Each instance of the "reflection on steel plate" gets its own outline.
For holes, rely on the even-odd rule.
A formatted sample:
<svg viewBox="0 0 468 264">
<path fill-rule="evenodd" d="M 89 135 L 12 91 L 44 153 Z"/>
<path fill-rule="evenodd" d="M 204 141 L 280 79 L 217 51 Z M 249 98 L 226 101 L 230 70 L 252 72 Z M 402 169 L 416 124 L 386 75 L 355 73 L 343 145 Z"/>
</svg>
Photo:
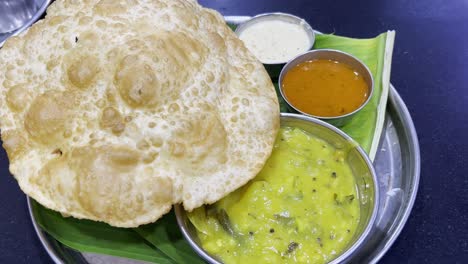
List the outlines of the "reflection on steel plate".
<svg viewBox="0 0 468 264">
<path fill-rule="evenodd" d="M 28 22 L 34 15 L 40 7 L 41 1 L 27 0 L 2 0 L 0 3 L 0 33 L 6 33 L 11 32 L 19 28 Z"/>
</svg>

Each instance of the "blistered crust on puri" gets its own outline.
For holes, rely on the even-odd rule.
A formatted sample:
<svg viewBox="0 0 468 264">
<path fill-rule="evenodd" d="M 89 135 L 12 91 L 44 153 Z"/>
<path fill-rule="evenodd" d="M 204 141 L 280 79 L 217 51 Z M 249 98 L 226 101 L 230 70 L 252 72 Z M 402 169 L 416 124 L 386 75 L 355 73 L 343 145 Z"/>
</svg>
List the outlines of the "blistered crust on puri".
<svg viewBox="0 0 468 264">
<path fill-rule="evenodd" d="M 156 221 L 176 203 L 182 203 L 188 211 L 207 203 L 213 203 L 252 179 L 260 171 L 271 152 L 279 124 L 279 109 L 275 90 L 263 66 L 253 57 L 216 12 L 201 7 L 195 1 L 183 0 L 136 1 L 92 0 L 63 0 L 54 2 L 48 9 L 47 17 L 19 36 L 11 38 L 0 51 L 0 124 L 2 140 L 10 161 L 10 169 L 23 191 L 43 205 L 66 215 L 105 222 L 113 226 L 132 227 Z"/>
</svg>

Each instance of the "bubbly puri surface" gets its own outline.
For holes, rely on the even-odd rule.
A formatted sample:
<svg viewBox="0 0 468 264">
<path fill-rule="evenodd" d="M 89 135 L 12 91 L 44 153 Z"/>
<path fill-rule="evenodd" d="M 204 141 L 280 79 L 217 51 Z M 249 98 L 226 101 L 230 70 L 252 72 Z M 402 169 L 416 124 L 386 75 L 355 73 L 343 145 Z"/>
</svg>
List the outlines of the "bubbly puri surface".
<svg viewBox="0 0 468 264">
<path fill-rule="evenodd" d="M 169 211 L 173 203 L 181 203 L 189 210 L 216 201 L 244 184 L 259 172 L 271 152 L 279 126 L 279 107 L 274 87 L 264 68 L 227 26 L 221 15 L 190 0 L 113 1 L 107 0 L 63 0 L 54 2 L 48 9 L 46 18 L 38 22 L 25 32 L 8 40 L 0 51 L 0 124 L 2 140 L 10 161 L 10 170 L 24 192 L 46 207 L 74 217 L 102 221 L 118 227 L 133 227 L 155 221 Z"/>
</svg>

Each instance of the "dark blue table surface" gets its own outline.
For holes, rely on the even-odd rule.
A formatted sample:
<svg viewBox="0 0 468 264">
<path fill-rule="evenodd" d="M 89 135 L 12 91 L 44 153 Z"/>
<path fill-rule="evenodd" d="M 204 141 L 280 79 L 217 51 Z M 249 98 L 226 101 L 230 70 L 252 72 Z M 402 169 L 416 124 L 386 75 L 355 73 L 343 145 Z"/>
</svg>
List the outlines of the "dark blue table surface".
<svg viewBox="0 0 468 264">
<path fill-rule="evenodd" d="M 420 187 L 413 211 L 402 233 L 390 250 L 382 259 L 380 263 L 468 263 L 468 171 L 467 167 L 468 145 L 468 103 L 468 0 L 433 0 L 419 1 L 415 0 L 319 1 L 295 0 L 200 0 L 201 4 L 216 9 L 225 15 L 253 15 L 264 12 L 277 11 L 289 12 L 306 18 L 313 27 L 324 32 L 353 37 L 372 37 L 388 29 L 395 29 L 397 33 L 394 51 L 391 80 L 406 103 L 414 120 L 420 141 L 422 164 Z M 2 148 L 0 155 L 0 263 L 51 263 L 35 234 L 29 218 L 25 197 L 9 173 L 6 155 Z"/>
</svg>

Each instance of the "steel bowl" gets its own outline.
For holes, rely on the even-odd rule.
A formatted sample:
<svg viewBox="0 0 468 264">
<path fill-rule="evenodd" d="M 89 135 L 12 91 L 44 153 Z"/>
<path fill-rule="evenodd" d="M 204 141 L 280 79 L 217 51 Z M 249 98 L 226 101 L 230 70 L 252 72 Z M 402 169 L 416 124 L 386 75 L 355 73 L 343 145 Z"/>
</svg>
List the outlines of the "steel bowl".
<svg viewBox="0 0 468 264">
<path fill-rule="evenodd" d="M 247 28 L 252 25 L 259 22 L 269 20 L 278 20 L 290 23 L 296 24 L 302 27 L 307 34 L 309 39 L 310 45 L 306 51 L 312 49 L 315 42 L 315 33 L 311 26 L 303 19 L 294 15 L 285 13 L 277 12 L 272 13 L 265 13 L 257 15 L 253 17 L 242 23 L 236 28 L 235 33 L 238 36 Z M 294 58 L 291 58 L 285 61 L 280 61 L 273 63 L 262 62 L 267 70 L 271 76 L 278 77 L 283 67 L 289 60 Z"/>
<path fill-rule="evenodd" d="M 318 49 L 316 50 L 312 50 L 298 56 L 287 63 L 281 71 L 278 82 L 281 95 L 291 110 L 311 117 L 318 118 L 338 127 L 342 126 L 351 120 L 353 116 L 368 104 L 373 94 L 374 88 L 374 83 L 372 74 L 366 65 L 361 61 L 355 57 L 347 53 L 338 50 L 326 49 Z M 295 106 L 288 100 L 283 91 L 283 86 L 282 82 L 285 76 L 289 71 L 298 64 L 303 62 L 317 59 L 334 60 L 348 65 L 363 76 L 369 90 L 369 95 L 364 103 L 357 109 L 345 115 L 335 116 L 330 117 L 313 115 L 302 111 Z"/>
<path fill-rule="evenodd" d="M 336 264 L 345 262 L 351 259 L 366 242 L 374 225 L 378 211 L 379 195 L 377 178 L 372 163 L 361 147 L 347 135 L 337 128 L 327 123 L 317 119 L 302 115 L 297 114 L 281 113 L 281 126 L 298 127 L 311 134 L 326 141 L 334 147 L 348 150 L 346 160 L 350 166 L 356 181 L 357 186 L 358 200 L 360 204 L 360 220 L 356 231 L 347 248 L 334 259 L 330 263 Z M 216 264 L 223 263 L 215 257 L 211 255 L 203 249 L 197 235 L 197 231 L 188 218 L 186 212 L 181 205 L 175 205 L 175 212 L 177 221 L 182 233 L 196 253 L 209 263 Z"/>
<path fill-rule="evenodd" d="M 2 0 L 0 3 L 0 49 L 4 43 L 9 37 L 14 36 L 19 34 L 29 27 L 40 18 L 43 16 L 47 8 L 52 0 Z"/>
</svg>

